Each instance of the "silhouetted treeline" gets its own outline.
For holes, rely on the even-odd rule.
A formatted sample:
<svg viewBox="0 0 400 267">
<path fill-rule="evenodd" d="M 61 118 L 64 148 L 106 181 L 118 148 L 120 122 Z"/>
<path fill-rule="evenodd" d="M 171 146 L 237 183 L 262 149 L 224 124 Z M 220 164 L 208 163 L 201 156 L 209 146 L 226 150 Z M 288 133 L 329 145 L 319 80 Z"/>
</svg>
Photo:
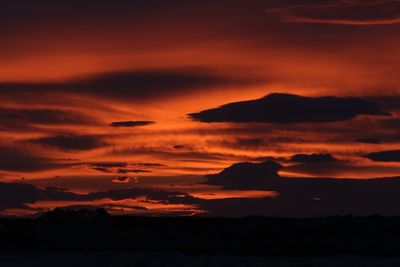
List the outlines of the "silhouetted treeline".
<svg viewBox="0 0 400 267">
<path fill-rule="evenodd" d="M 400 253 L 400 217 L 390 217 L 372 216 L 366 217 L 338 216 L 323 218 L 311 218 L 301 219 L 256 217 L 234 218 L 150 217 L 109 216 L 104 210 L 90 211 L 86 210 L 72 211 L 58 209 L 35 219 L 0 219 L 0 247 L 4 250 L 83 250 L 170 251 L 179 251 L 189 253 L 224 253 L 247 254 L 263 256 L 278 255 L 305 255 L 312 254 L 317 255 L 340 254 L 375 254 L 396 255 Z"/>
</svg>

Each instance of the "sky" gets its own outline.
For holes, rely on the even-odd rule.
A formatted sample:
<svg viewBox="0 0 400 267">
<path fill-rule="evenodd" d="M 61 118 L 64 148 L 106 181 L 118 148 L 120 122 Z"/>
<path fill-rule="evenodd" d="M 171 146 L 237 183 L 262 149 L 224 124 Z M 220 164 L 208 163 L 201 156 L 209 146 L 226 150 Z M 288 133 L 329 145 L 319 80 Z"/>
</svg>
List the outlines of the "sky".
<svg viewBox="0 0 400 267">
<path fill-rule="evenodd" d="M 304 217 L 343 214 L 367 215 L 372 214 L 394 215 L 400 212 L 394 205 L 399 199 L 400 179 L 400 55 L 400 0 L 195 0 L 191 1 L 135 0 L 58 0 L 4 0 L 0 5 L 0 216 L 24 216 L 38 214 L 57 207 L 76 208 L 104 208 L 113 214 L 161 216 L 240 216 L 255 215 Z"/>
</svg>

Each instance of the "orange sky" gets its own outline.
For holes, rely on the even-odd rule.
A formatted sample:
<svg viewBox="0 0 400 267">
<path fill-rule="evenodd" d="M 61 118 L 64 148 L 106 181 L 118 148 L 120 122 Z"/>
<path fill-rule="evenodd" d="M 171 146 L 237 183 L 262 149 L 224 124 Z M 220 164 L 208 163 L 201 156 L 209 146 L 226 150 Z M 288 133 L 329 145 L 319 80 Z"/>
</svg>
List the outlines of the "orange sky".
<svg viewBox="0 0 400 267">
<path fill-rule="evenodd" d="M 399 11 L 399 1 L 312 1 L 308 4 L 294 4 L 290 1 L 259 0 L 243 1 L 192 1 L 185 3 L 178 1 L 86 1 L 22 1 L 5 1 L 0 12 L 0 148 L 0 157 L 9 156 L 9 160 L 0 160 L 0 178 L 2 182 L 14 183 L 19 182 L 34 184 L 39 187 L 54 186 L 82 194 L 98 191 L 136 187 L 181 191 L 200 198 L 273 197 L 268 189 L 223 191 L 217 186 L 201 185 L 205 174 L 214 174 L 235 163 L 244 161 L 259 162 L 271 157 L 287 168 L 280 171 L 281 175 L 297 177 L 368 178 L 397 176 L 400 172 L 400 163 L 372 161 L 361 156 L 369 153 L 399 149 L 400 139 L 399 130 L 400 68 L 400 19 L 393 10 Z M 276 92 L 313 97 L 327 96 L 355 97 L 377 101 L 392 116 L 373 116 L 362 114 L 348 120 L 322 123 L 204 123 L 190 119 L 187 115 L 233 102 L 257 99 Z M 330 154 L 338 160 L 338 165 L 309 169 L 290 161 L 291 155 L 321 153 Z M 187 204 L 155 205 L 145 206 L 152 212 L 163 212 L 169 208 L 180 211 L 197 209 Z M 29 206 L 36 209 L 77 204 L 72 202 L 37 201 Z M 113 200 L 104 199 L 80 203 L 86 205 L 115 204 Z M 127 127 L 113 127 L 112 122 L 145 122 Z M 4 214 L 19 213 L 24 209 L 7 208 Z M 355 142 L 366 138 L 378 138 L 380 142 Z M 137 205 L 141 201 L 125 200 L 124 206 Z"/>
</svg>

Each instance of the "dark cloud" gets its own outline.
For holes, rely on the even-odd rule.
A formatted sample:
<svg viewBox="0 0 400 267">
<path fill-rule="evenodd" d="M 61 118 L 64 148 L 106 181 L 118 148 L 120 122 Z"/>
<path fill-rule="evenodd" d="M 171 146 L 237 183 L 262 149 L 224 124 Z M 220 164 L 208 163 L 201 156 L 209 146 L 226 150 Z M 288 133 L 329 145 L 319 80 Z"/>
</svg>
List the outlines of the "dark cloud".
<svg viewBox="0 0 400 267">
<path fill-rule="evenodd" d="M 288 186 L 290 186 L 290 190 L 295 190 L 291 186 L 303 185 L 312 186 L 310 185 L 318 186 L 321 181 L 328 183 L 332 182 L 345 183 L 351 183 L 359 180 L 361 185 L 363 180 L 352 179 L 316 178 L 294 178 L 282 177 L 278 172 L 281 170 L 318 175 L 327 173 L 334 174 L 338 171 L 340 173 L 352 171 L 359 171 L 365 169 L 365 172 L 373 171 L 375 166 L 370 167 L 362 166 L 354 166 L 346 162 L 337 160 L 331 161 L 310 161 L 285 167 L 273 161 L 269 160 L 261 163 L 250 163 L 248 162 L 236 163 L 220 172 L 221 173 L 206 176 L 205 184 L 218 185 L 225 189 L 248 190 L 248 189 L 265 190 L 270 190 L 280 192 Z M 391 170 L 398 170 L 398 168 L 394 168 Z M 383 171 L 378 169 L 378 173 Z"/>
<path fill-rule="evenodd" d="M 21 149 L 17 147 L 13 147 L 5 146 L 0 145 L 0 169 L 5 171 L 28 172 L 45 170 L 61 168 L 69 166 L 69 164 L 59 163 L 54 159 L 44 157 L 30 151 Z"/>
<path fill-rule="evenodd" d="M 257 148 L 263 146 L 265 141 L 263 138 L 236 138 L 234 143 L 240 147 L 249 148 Z"/>
<path fill-rule="evenodd" d="M 102 167 L 93 167 L 90 169 L 97 171 L 105 173 L 112 173 L 114 172 L 110 169 Z"/>
<path fill-rule="evenodd" d="M 387 110 L 392 111 L 400 111 L 400 96 L 398 95 L 387 95 L 385 96 L 378 96 L 368 97 L 369 100 L 379 104 L 382 107 Z"/>
<path fill-rule="evenodd" d="M 273 132 L 278 129 L 275 128 L 274 130 L 268 129 L 269 125 L 252 124 L 254 130 L 252 132 L 248 127 L 246 130 L 246 126 L 250 126 L 250 124 L 245 125 L 237 125 L 242 128 L 237 130 L 233 128 L 229 128 L 227 132 L 223 129 L 219 130 L 218 128 L 210 130 L 210 133 L 215 130 L 217 133 L 222 134 L 228 136 L 226 137 L 207 141 L 208 146 L 226 148 L 237 150 L 260 151 L 266 151 L 276 149 L 288 145 L 295 143 L 297 144 L 302 143 L 306 143 L 304 139 L 297 136 L 290 137 L 283 133 L 279 136 L 280 135 Z M 243 137 L 233 137 L 236 135 L 243 135 Z"/>
<path fill-rule="evenodd" d="M 118 169 L 118 171 L 117 172 L 121 174 L 134 173 L 147 173 L 151 172 L 149 170 L 137 169 Z"/>
<path fill-rule="evenodd" d="M 384 178 L 364 180 L 348 179 L 308 178 L 289 178 L 278 176 L 277 171 L 282 168 L 279 164 L 272 162 L 262 163 L 241 163 L 235 164 L 218 174 L 207 177 L 206 184 L 220 185 L 222 189 L 237 189 L 242 190 L 253 189 L 274 191 L 279 194 L 274 197 L 251 199 L 241 197 L 235 198 L 207 200 L 193 197 L 185 193 L 141 188 L 132 188 L 103 191 L 80 195 L 76 194 L 71 195 L 67 192 L 52 191 L 45 194 L 46 198 L 52 200 L 62 200 L 89 201 L 99 199 L 105 199 L 120 200 L 139 197 L 145 197 L 150 202 L 154 200 L 164 203 L 193 205 L 208 211 L 208 216 L 242 216 L 255 215 L 304 217 L 309 216 L 322 216 L 351 213 L 357 215 L 381 214 L 386 215 L 393 215 L 398 213 L 398 207 L 392 204 L 399 201 L 400 178 Z"/>
<path fill-rule="evenodd" d="M 86 135 L 55 135 L 57 136 L 52 136 L 35 139 L 30 140 L 27 142 L 41 145 L 50 148 L 68 151 L 83 151 L 90 150 L 103 147 L 107 145 L 107 143 L 103 141 L 100 137 L 96 136 Z"/>
<path fill-rule="evenodd" d="M 259 149 L 267 146 L 273 140 L 269 139 L 257 137 L 251 138 L 252 137 L 246 138 L 237 137 L 232 139 L 210 142 L 211 145 L 218 145 L 224 147 L 229 147 L 236 148 L 253 150 L 254 149 Z M 279 143 L 278 139 L 277 141 L 273 143 Z"/>
<path fill-rule="evenodd" d="M 76 197 L 75 193 L 68 192 L 54 188 L 40 189 L 32 185 L 23 183 L 8 183 L 0 182 L 0 210 L 12 208 L 24 208 L 27 204 L 31 204 L 41 200 L 65 200 Z"/>
<path fill-rule="evenodd" d="M 123 174 L 136 173 L 134 174 L 143 173 L 149 173 L 152 171 L 141 169 L 118 169 L 116 170 L 111 168 L 97 167 L 93 167 L 90 169 L 105 173 L 114 173 Z"/>
<path fill-rule="evenodd" d="M 63 210 L 70 211 L 83 211 L 81 210 L 95 211 L 101 208 L 102 209 L 110 209 L 120 211 L 126 208 L 130 210 L 139 210 L 143 211 L 148 210 L 148 209 L 142 206 L 120 205 L 122 204 L 107 204 L 103 205 L 74 205 L 66 206 L 62 207 Z"/>
<path fill-rule="evenodd" d="M 96 163 L 91 163 L 90 165 L 97 167 L 111 168 L 124 167 L 125 167 L 129 164 L 125 162 L 98 162 Z"/>
<path fill-rule="evenodd" d="M 292 23 L 305 23 L 330 24 L 364 26 L 369 25 L 379 25 L 396 24 L 400 23 L 400 18 L 399 13 L 400 3 L 395 0 L 378 0 L 374 1 L 356 0 L 342 0 L 320 1 L 310 1 L 306 2 L 301 0 L 296 1 L 291 1 L 291 4 L 285 5 L 289 1 L 280 1 L 283 3 L 278 7 L 267 8 L 266 11 L 277 15 L 282 21 Z"/>
<path fill-rule="evenodd" d="M 86 165 L 90 168 L 90 169 L 105 173 L 116 173 L 120 174 L 139 173 L 148 173 L 152 171 L 140 168 L 133 168 L 133 166 L 136 167 L 159 167 L 162 165 L 147 163 L 140 163 L 132 164 L 132 167 L 130 164 L 123 162 L 100 162 L 98 163 L 90 163 Z"/>
<path fill-rule="evenodd" d="M 310 178 L 292 178 L 282 177 L 272 170 L 264 171 L 263 163 L 250 165 L 244 163 L 247 168 L 236 168 L 242 164 L 238 163 L 228 168 L 219 174 L 208 176 L 206 183 L 219 185 L 223 189 L 229 189 L 246 190 L 250 189 L 265 190 L 277 192 L 277 196 L 273 197 L 256 199 L 236 198 L 211 200 L 201 202 L 201 207 L 209 211 L 208 216 L 242 216 L 255 215 L 300 217 L 315 216 L 324 216 L 340 214 L 368 215 L 372 214 L 393 215 L 398 214 L 398 208 L 392 204 L 399 201 L 400 177 L 359 180 L 354 179 Z"/>
<path fill-rule="evenodd" d="M 291 157 L 290 161 L 294 162 L 305 163 L 313 163 L 330 162 L 334 162 L 339 161 L 330 154 L 296 154 Z"/>
<path fill-rule="evenodd" d="M 5 209 L 12 208 L 23 208 L 26 204 L 33 203 L 39 199 L 39 190 L 35 186 L 27 184 L 22 184 L 6 183 L 0 182 L 0 211 Z"/>
<path fill-rule="evenodd" d="M 255 122 L 278 123 L 293 123 L 316 122 L 332 122 L 348 120 L 360 115 L 374 115 L 385 116 L 389 115 L 376 104 L 367 100 L 359 98 L 346 98 L 327 96 L 329 97 L 306 97 L 288 94 L 274 93 L 260 99 L 227 104 L 217 108 L 202 111 L 198 113 L 188 114 L 192 119 L 204 122 Z"/>
<path fill-rule="evenodd" d="M 363 156 L 371 160 L 379 162 L 400 162 L 400 150 L 392 150 L 388 151 L 383 151 L 371 153 L 365 155 Z"/>
<path fill-rule="evenodd" d="M 154 121 L 121 121 L 117 122 L 112 122 L 110 125 L 110 126 L 115 127 L 134 127 L 145 126 L 149 125 L 154 124 Z"/>
<path fill-rule="evenodd" d="M 370 144 L 380 144 L 381 142 L 382 141 L 378 138 L 370 137 L 366 137 L 368 138 L 361 138 L 356 140 L 356 142 Z"/>
<path fill-rule="evenodd" d="M 111 154 L 118 155 L 154 155 L 160 158 L 171 160 L 184 161 L 188 161 L 217 162 L 215 161 L 230 159 L 241 160 L 246 157 L 230 154 L 222 153 L 213 153 L 205 151 L 186 151 L 178 149 L 170 150 L 149 148 L 145 147 L 127 147 L 129 148 L 115 149 Z"/>
<path fill-rule="evenodd" d="M 219 185 L 225 188 L 229 189 L 252 189 L 263 188 L 269 184 L 269 180 L 279 178 L 278 171 L 283 168 L 281 165 L 272 161 L 267 161 L 260 163 L 252 163 L 246 162 L 233 164 L 233 165 L 225 169 L 219 173 L 214 175 L 208 175 L 205 184 L 215 185 Z"/>
<path fill-rule="evenodd" d="M 141 188 L 129 188 L 127 189 L 119 189 L 104 191 L 89 193 L 85 195 L 76 195 L 75 198 L 77 200 L 89 200 L 106 199 L 119 200 L 135 198 L 140 197 L 145 197 L 149 200 L 163 201 L 167 203 L 185 203 L 193 199 L 192 197 L 185 193 L 179 192 L 159 190 L 155 189 Z"/>
<path fill-rule="evenodd" d="M 91 201 L 103 199 L 122 200 L 140 197 L 144 197 L 149 200 L 161 201 L 167 203 L 171 202 L 174 203 L 183 203 L 193 199 L 193 198 L 186 194 L 181 192 L 176 192 L 148 189 L 133 188 L 104 191 L 85 194 L 78 194 L 54 188 L 41 189 L 30 184 L 18 183 L 8 183 L 0 182 L 0 211 L 12 208 L 24 208 L 28 205 L 40 201 Z M 126 180 L 121 178 L 121 181 Z"/>
<path fill-rule="evenodd" d="M 149 167 L 165 167 L 165 165 L 158 163 L 136 163 L 134 164 L 138 166 Z"/>
<path fill-rule="evenodd" d="M 347 177 L 360 177 L 360 176 L 369 178 L 385 176 L 392 176 L 400 173 L 400 167 L 394 166 L 367 165 L 358 165 L 347 161 L 337 160 L 338 161 L 324 162 L 319 162 L 301 163 L 288 166 L 285 167 L 285 171 L 309 176 L 318 177 L 330 177 L 334 176 Z"/>
<path fill-rule="evenodd" d="M 119 176 L 115 177 L 112 181 L 112 182 L 117 183 L 129 183 L 130 181 L 130 177 L 126 176 Z"/>
<path fill-rule="evenodd" d="M 232 85 L 242 85 L 255 83 L 246 79 L 240 79 L 228 77 L 206 68 L 181 68 L 177 69 L 156 69 L 132 71 L 104 73 L 91 76 L 83 77 L 64 82 L 44 83 L 0 83 L 0 92 L 4 94 L 25 94 L 43 92 L 50 92 L 54 93 L 58 92 L 84 94 L 131 101 L 136 99 L 151 98 L 160 98 L 189 91 L 190 90 L 194 91 L 203 88 Z"/>
<path fill-rule="evenodd" d="M 243 190 L 252 189 L 265 190 L 277 192 L 277 196 L 252 199 L 242 197 L 207 200 L 193 197 L 185 193 L 144 188 L 131 188 L 101 191 L 84 194 L 78 194 L 54 188 L 40 189 L 32 185 L 9 183 L 0 183 L 0 210 L 11 208 L 29 208 L 29 204 L 43 200 L 50 201 L 93 201 L 103 199 L 120 200 L 136 198 L 141 198 L 145 202 L 151 202 L 155 201 L 166 204 L 183 204 L 192 205 L 200 209 L 208 211 L 207 216 L 228 216 L 232 217 L 255 215 L 300 217 L 336 215 L 341 214 L 368 215 L 372 214 L 393 215 L 398 214 L 398 207 L 392 203 L 399 202 L 400 177 L 363 180 L 349 179 L 310 178 L 288 178 L 279 176 L 276 171 L 282 167 L 278 164 L 273 162 L 265 162 L 263 163 L 241 163 L 235 164 L 218 174 L 207 177 L 209 184 L 218 184 L 223 189 L 236 189 Z M 104 204 L 104 208 L 108 208 L 109 204 Z M 121 177 L 121 182 L 127 179 Z M 256 180 L 255 184 L 252 179 Z"/>
<path fill-rule="evenodd" d="M 91 124 L 96 123 L 96 119 L 92 118 L 88 116 L 75 111 L 68 110 L 50 109 L 22 109 L 4 108 L 0 108 L 0 123 L 19 123 L 42 124 L 46 125 L 57 124 L 79 124 Z"/>
</svg>

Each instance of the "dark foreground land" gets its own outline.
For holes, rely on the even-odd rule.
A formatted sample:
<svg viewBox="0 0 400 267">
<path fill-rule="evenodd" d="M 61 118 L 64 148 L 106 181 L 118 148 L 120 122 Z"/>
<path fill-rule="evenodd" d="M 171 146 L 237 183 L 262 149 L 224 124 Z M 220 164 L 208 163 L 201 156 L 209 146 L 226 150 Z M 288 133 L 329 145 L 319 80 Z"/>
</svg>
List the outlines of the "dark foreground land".
<svg viewBox="0 0 400 267">
<path fill-rule="evenodd" d="M 12 252 L 0 253 L 0 266 L 9 267 L 71 267 L 148 267 L 152 266 L 169 267 L 240 267 L 244 266 L 247 267 L 396 267 L 400 266 L 400 258 L 387 258 L 360 256 L 328 256 L 296 257 L 256 257 L 248 255 L 200 255 L 186 254 L 174 252 L 159 252 L 155 253 L 143 252 L 117 252 L 113 251 L 89 252 L 78 252 L 74 251 L 66 252 L 59 252 L 32 251 L 20 253 Z"/>
<path fill-rule="evenodd" d="M 182 217 L 160 218 L 144 217 L 110 216 L 104 213 L 66 212 L 46 215 L 36 219 L 0 219 L 0 266 L 54 266 L 54 262 L 58 262 L 58 266 L 233 266 L 390 266 L 400 266 L 400 217 L 383 217 L 377 216 L 363 217 L 339 216 L 324 218 L 292 219 L 257 217 L 235 218 L 202 218 Z"/>
</svg>

